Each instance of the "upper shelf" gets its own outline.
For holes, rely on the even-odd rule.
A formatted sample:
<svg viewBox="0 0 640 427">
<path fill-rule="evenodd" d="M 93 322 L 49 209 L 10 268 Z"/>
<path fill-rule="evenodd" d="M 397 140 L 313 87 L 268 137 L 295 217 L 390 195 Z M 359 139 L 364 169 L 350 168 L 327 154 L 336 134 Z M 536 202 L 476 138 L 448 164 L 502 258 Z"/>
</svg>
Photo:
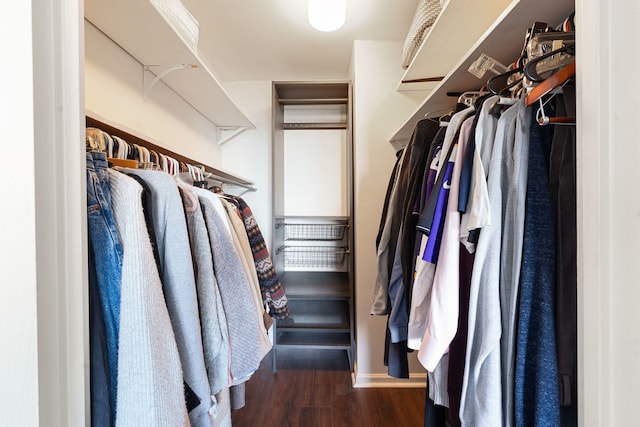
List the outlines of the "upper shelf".
<svg viewBox="0 0 640 427">
<path fill-rule="evenodd" d="M 467 71 L 469 67 L 483 52 L 503 64 L 508 64 L 517 59 L 521 52 L 525 33 L 536 21 L 556 25 L 568 16 L 574 10 L 575 4 L 573 0 L 514 0 L 466 53 L 427 96 L 416 110 L 395 133 L 390 140 L 393 146 L 397 148 L 404 146 L 409 140 L 417 122 L 431 112 L 441 111 L 455 106 L 458 96 L 451 96 L 447 93 L 461 93 L 466 91 L 477 90 L 486 84 L 487 75 L 482 81 Z M 473 16 L 464 14 L 467 18 L 471 20 Z M 456 31 L 455 25 L 450 31 Z M 460 16 L 459 22 L 463 22 Z"/>
<path fill-rule="evenodd" d="M 512 0 L 449 0 L 430 29 L 405 73 L 399 85 L 398 90 L 430 90 L 437 86 L 438 84 L 457 62 L 482 35 L 505 9 Z"/>
<path fill-rule="evenodd" d="M 348 104 L 349 98 L 349 82 L 275 82 L 274 85 L 275 96 L 279 104 L 288 105 Z"/>
<path fill-rule="evenodd" d="M 174 71 L 162 77 L 163 81 L 196 110 L 217 126 L 223 128 L 254 128 L 253 124 L 234 103 L 217 78 L 205 58 L 201 56 L 197 48 L 191 49 L 188 45 L 148 0 L 85 0 L 85 18 L 93 24 L 144 66 L 174 66 L 183 64 L 194 65 L 198 67 Z"/>
</svg>

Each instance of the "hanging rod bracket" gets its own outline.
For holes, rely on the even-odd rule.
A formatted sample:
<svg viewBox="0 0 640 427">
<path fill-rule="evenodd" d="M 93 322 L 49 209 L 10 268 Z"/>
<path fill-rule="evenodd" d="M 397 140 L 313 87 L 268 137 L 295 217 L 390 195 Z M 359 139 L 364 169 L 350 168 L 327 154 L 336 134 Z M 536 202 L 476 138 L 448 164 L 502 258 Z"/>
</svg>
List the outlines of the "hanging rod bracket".
<svg viewBox="0 0 640 427">
<path fill-rule="evenodd" d="M 145 65 L 143 68 L 143 99 L 146 101 L 150 92 L 155 85 L 163 78 L 174 71 L 186 69 L 194 69 L 199 67 L 195 64 L 180 64 L 178 65 Z M 151 78 L 146 76 L 149 74 L 156 76 L 151 81 L 147 81 Z"/>
<path fill-rule="evenodd" d="M 221 146 L 228 142 L 248 129 L 245 125 L 240 127 L 217 127 L 218 140 L 218 144 Z"/>
</svg>

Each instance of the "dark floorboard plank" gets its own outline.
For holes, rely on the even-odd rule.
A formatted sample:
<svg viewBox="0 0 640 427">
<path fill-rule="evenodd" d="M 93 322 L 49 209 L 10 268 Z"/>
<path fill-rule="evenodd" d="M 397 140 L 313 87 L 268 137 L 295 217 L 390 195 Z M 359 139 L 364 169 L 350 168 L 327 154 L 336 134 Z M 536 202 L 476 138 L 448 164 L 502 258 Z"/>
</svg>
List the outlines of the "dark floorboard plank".
<svg viewBox="0 0 640 427">
<path fill-rule="evenodd" d="M 232 413 L 233 427 L 362 427 L 410 427 L 423 425 L 425 389 L 421 388 L 353 388 L 345 351 L 319 351 L 299 349 L 278 349 L 278 373 L 271 372 L 271 356 L 268 355 L 246 385 L 246 406 Z"/>
<path fill-rule="evenodd" d="M 300 408 L 300 412 L 297 426 L 331 427 L 332 427 L 331 408 L 303 407 Z"/>
</svg>

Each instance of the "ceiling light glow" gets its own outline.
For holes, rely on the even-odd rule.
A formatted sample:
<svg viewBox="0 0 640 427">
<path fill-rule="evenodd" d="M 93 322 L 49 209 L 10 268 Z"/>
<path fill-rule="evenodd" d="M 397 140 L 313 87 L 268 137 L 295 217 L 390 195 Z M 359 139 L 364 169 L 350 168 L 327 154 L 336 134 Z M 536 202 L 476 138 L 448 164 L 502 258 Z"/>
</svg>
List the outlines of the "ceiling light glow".
<svg viewBox="0 0 640 427">
<path fill-rule="evenodd" d="M 334 31 L 342 27 L 346 20 L 346 0 L 308 0 L 308 20 L 311 26 L 319 31 L 328 32 Z"/>
</svg>

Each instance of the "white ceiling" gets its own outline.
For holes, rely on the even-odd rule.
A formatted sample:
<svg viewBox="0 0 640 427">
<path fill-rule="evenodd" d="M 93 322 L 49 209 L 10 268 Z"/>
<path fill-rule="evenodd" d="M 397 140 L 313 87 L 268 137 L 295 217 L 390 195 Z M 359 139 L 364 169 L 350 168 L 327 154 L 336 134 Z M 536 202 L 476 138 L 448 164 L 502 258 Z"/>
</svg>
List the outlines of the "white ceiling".
<svg viewBox="0 0 640 427">
<path fill-rule="evenodd" d="M 347 0 L 347 21 L 344 27 L 333 33 L 322 33 L 310 27 L 306 19 L 307 9 L 306 0 L 183 0 L 184 4 L 200 23 L 199 49 L 211 64 L 222 81 L 261 80 L 291 80 L 348 79 L 353 40 L 404 40 L 417 5 L 417 0 Z M 398 67 L 401 63 L 401 49 L 398 53 Z"/>
</svg>

